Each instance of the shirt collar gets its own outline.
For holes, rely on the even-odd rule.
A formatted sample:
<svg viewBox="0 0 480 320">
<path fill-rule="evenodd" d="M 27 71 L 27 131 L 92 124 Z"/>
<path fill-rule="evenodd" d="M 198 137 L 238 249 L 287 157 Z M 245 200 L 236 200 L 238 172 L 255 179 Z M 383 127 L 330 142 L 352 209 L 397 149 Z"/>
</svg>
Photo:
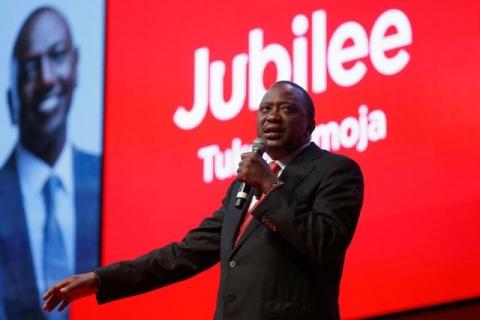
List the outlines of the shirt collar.
<svg viewBox="0 0 480 320">
<path fill-rule="evenodd" d="M 267 163 L 274 161 L 278 163 L 281 169 L 282 172 L 291 160 L 292 160 L 303 150 L 311 143 L 309 142 L 308 142 L 302 146 L 296 150 L 296 151 L 284 158 L 275 160 L 271 159 L 267 153 L 265 153 L 265 155 L 264 159 L 265 159 Z"/>
<path fill-rule="evenodd" d="M 51 175 L 55 175 L 60 179 L 62 187 L 64 188 L 67 193 L 71 193 L 73 190 L 72 164 L 73 152 L 71 143 L 67 140 L 58 158 L 53 167 L 51 167 L 45 162 L 32 153 L 20 144 L 17 145 L 16 152 L 17 165 L 20 182 L 23 192 L 28 194 L 41 192 L 42 189 L 46 181 Z"/>
</svg>

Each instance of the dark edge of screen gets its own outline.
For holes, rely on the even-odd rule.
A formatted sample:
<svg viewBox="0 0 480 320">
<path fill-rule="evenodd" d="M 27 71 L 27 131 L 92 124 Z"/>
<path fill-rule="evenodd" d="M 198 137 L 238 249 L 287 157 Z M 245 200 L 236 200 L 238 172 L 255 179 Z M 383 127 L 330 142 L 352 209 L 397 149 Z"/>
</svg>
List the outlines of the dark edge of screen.
<svg viewBox="0 0 480 320">
<path fill-rule="evenodd" d="M 104 188 L 105 184 L 105 164 L 106 130 L 107 106 L 107 64 L 108 38 L 108 15 L 107 11 L 108 9 L 107 0 L 102 1 L 103 5 L 103 24 L 104 28 L 103 33 L 103 96 L 102 129 L 101 166 L 100 195 L 99 199 L 100 203 L 100 209 L 98 237 L 99 241 L 98 246 L 99 246 L 98 251 L 99 257 L 98 255 L 99 266 L 103 265 L 103 259 L 102 261 L 103 251 L 103 238 L 104 206 L 104 196 L 105 192 Z"/>
</svg>

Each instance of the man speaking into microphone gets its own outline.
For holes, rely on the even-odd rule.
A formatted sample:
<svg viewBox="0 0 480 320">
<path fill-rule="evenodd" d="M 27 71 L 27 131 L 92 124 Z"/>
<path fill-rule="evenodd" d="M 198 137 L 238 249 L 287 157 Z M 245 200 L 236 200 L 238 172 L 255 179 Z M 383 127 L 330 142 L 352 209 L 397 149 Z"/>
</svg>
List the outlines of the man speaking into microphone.
<svg viewBox="0 0 480 320">
<path fill-rule="evenodd" d="M 267 91 L 260 104 L 257 119 L 257 134 L 266 153 L 266 162 L 258 151 L 242 154 L 236 181 L 231 184 L 219 209 L 196 228 L 190 231 L 183 240 L 153 251 L 132 261 L 125 261 L 98 268 L 93 272 L 72 276 L 54 285 L 44 295 L 45 309 L 50 311 L 60 304 L 59 311 L 79 297 L 95 294 L 99 304 L 149 291 L 190 277 L 220 262 L 221 276 L 215 315 L 215 320 L 256 319 L 339 319 L 339 287 L 346 250 L 354 234 L 363 200 L 363 177 L 357 164 L 348 158 L 322 150 L 309 140 L 315 127 L 314 105 L 307 92 L 293 82 L 279 81 Z M 245 203 L 238 205 L 237 196 L 242 182 L 250 187 Z"/>
</svg>

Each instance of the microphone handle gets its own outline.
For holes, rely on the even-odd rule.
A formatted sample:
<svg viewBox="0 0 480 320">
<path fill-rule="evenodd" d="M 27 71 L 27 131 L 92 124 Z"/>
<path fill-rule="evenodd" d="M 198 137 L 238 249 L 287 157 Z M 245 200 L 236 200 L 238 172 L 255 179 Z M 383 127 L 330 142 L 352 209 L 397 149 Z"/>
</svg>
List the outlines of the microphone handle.
<svg viewBox="0 0 480 320">
<path fill-rule="evenodd" d="M 236 196 L 236 200 L 235 205 L 238 209 L 243 208 L 244 204 L 245 204 L 248 197 L 248 193 L 250 192 L 250 186 L 244 182 L 241 182 L 239 190 Z"/>
<path fill-rule="evenodd" d="M 235 206 L 240 209 L 244 206 L 248 198 L 248 194 L 250 193 L 251 187 L 247 183 L 243 182 L 241 182 L 239 190 L 236 196 Z M 254 140 L 252 147 L 252 151 L 261 157 L 263 154 L 265 150 L 265 143 L 263 139 L 262 138 L 258 138 Z"/>
</svg>

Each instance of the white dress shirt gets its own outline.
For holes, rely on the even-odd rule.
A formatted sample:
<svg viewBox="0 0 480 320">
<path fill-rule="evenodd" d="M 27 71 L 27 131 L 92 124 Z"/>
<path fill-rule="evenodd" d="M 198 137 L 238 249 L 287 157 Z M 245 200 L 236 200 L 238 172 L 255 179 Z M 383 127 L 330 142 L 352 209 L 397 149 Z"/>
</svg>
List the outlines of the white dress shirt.
<svg viewBox="0 0 480 320">
<path fill-rule="evenodd" d="M 47 179 L 52 175 L 56 175 L 59 179 L 61 183 L 60 190 L 56 192 L 55 197 L 57 212 L 56 218 L 60 228 L 65 246 L 69 273 L 74 273 L 75 259 L 75 213 L 73 171 L 73 151 L 71 143 L 67 142 L 53 167 L 50 166 L 19 144 L 16 150 L 16 165 L 17 165 L 24 208 L 34 269 L 40 298 L 46 290 L 42 271 L 44 227 L 46 220 L 46 211 L 44 199 L 42 192 Z"/>
</svg>

